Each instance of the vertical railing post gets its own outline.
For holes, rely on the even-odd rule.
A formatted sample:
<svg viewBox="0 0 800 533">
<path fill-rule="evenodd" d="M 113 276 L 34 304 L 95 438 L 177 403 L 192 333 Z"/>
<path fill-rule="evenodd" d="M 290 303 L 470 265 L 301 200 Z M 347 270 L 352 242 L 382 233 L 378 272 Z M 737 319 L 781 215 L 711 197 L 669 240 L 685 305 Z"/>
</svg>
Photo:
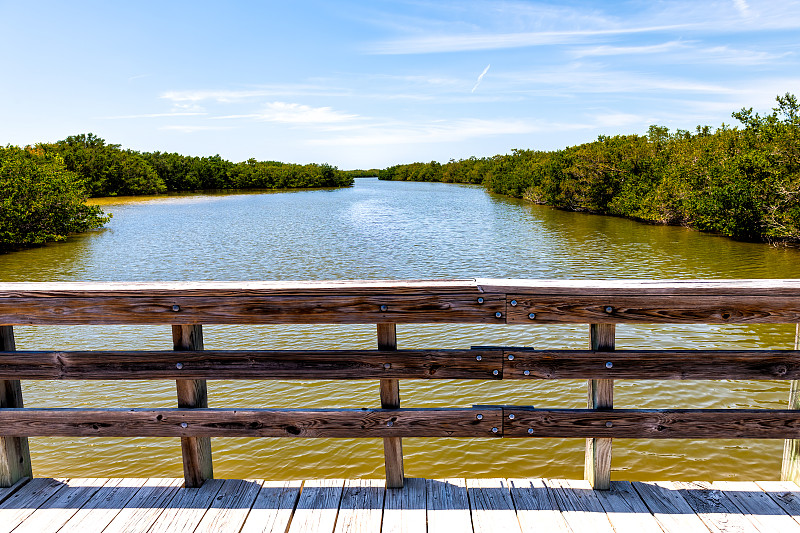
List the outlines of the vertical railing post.
<svg viewBox="0 0 800 533">
<path fill-rule="evenodd" d="M 398 437 L 384 438 L 384 447 L 386 482 L 386 488 L 402 488 L 404 484 L 404 474 L 402 444 L 402 439 Z M 380 379 L 380 388 L 381 408 L 386 409 L 398 409 L 400 406 L 399 379 Z M 377 324 L 378 350 L 397 350 L 396 324 L 392 323 Z"/>
<path fill-rule="evenodd" d="M 800 439 L 791 439 L 785 440 L 781 474 L 781 480 L 787 481 L 791 481 L 796 483 L 800 482 Z M 800 410 L 800 380 L 791 380 L 788 409 Z M 794 350 L 800 350 L 800 322 L 796 326 Z"/>
<path fill-rule="evenodd" d="M 610 478 L 612 447 L 612 438 L 587 438 L 586 443 L 585 468 L 585 478 L 595 490 L 610 490 Z M 588 381 L 588 408 L 593 409 L 613 409 L 613 379 L 597 379 Z M 590 346 L 592 350 L 601 351 L 613 351 L 615 347 L 615 324 L 590 324 Z"/>
<path fill-rule="evenodd" d="M 0 437 L 0 487 L 10 487 L 23 477 L 32 477 L 32 469 L 28 441 L 28 437 Z M 24 408 L 20 380 L 0 380 L 0 408 Z M 0 326 L 0 351 L 15 351 L 15 342 L 12 326 Z"/>
<path fill-rule="evenodd" d="M 202 486 L 204 480 L 213 478 L 213 472 L 210 437 L 181 437 L 181 444 L 185 481 L 185 487 L 194 488 Z M 207 395 L 207 385 L 205 380 L 176 380 L 178 408 L 208 408 Z M 202 325 L 173 325 L 172 330 L 174 351 L 192 351 L 203 350 Z"/>
</svg>

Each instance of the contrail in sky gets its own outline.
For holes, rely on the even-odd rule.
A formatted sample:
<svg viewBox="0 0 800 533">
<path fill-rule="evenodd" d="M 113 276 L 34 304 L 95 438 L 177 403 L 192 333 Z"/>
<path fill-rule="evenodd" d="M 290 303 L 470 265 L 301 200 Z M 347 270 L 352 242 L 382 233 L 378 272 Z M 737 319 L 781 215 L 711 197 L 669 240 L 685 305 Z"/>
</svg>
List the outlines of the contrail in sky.
<svg viewBox="0 0 800 533">
<path fill-rule="evenodd" d="M 489 64 L 478 77 L 476 83 L 471 91 L 473 94 L 480 84 L 482 80 L 489 70 L 491 65 Z"/>
</svg>

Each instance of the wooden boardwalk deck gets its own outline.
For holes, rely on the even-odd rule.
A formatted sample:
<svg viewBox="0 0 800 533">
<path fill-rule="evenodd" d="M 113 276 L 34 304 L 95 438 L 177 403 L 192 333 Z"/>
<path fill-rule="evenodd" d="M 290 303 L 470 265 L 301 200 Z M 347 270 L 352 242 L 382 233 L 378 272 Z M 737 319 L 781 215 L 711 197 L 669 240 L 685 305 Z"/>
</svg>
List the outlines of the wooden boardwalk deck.
<svg viewBox="0 0 800 533">
<path fill-rule="evenodd" d="M 592 491 L 586 481 L 546 479 L 452 479 L 442 480 L 408 479 L 403 489 L 386 489 L 384 480 L 314 480 L 306 481 L 208 480 L 201 488 L 185 489 L 180 479 L 64 479 L 40 478 L 22 481 L 10 489 L 0 489 L 0 533 L 93 532 L 393 532 L 581 532 L 674 532 L 685 533 L 715 531 L 800 533 L 800 486 L 790 482 L 613 482 L 611 491 Z"/>
</svg>

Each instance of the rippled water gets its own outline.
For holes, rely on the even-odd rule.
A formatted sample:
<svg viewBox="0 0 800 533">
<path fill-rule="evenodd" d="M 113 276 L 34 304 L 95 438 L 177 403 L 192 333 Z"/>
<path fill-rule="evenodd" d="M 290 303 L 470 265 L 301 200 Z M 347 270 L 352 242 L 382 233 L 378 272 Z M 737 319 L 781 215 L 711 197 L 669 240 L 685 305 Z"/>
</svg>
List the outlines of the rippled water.
<svg viewBox="0 0 800 533">
<path fill-rule="evenodd" d="M 565 212 L 490 195 L 478 187 L 424 183 L 393 183 L 361 178 L 349 189 L 249 194 L 186 195 L 103 201 L 114 217 L 105 229 L 42 248 L 0 255 L 0 281 L 72 281 L 377 279 L 503 277 L 532 278 L 800 278 L 800 250 L 737 242 L 676 227 L 650 226 L 623 219 Z M 584 441 L 577 439 L 404 439 L 406 476 L 519 476 L 582 477 Z M 621 439 L 614 441 L 613 479 L 778 479 L 783 441 L 757 440 L 657 441 Z M 382 442 L 378 439 L 216 439 L 212 441 L 216 477 L 312 478 L 317 477 L 380 477 L 383 473 Z M 31 438 L 34 472 L 38 476 L 182 476 L 179 439 L 109 438 Z M 789 383 L 748 381 L 680 382 L 616 381 L 615 406 L 623 408 L 785 408 Z M 401 381 L 403 407 L 468 406 L 475 404 L 529 404 L 554 407 L 585 407 L 587 385 L 582 381 L 533 382 L 435 381 Z M 210 407 L 379 407 L 378 382 L 210 381 Z M 399 348 L 460 348 L 476 345 L 503 345 L 585 349 L 588 343 L 588 326 L 426 326 L 398 325 Z M 794 325 L 744 326 L 618 326 L 617 348 L 792 348 Z M 265 348 L 375 348 L 375 326 L 208 326 L 203 326 L 207 349 Z M 176 402 L 173 382 L 26 382 L 22 384 L 27 407 L 173 407 Z M 18 349 L 171 349 L 170 327 L 15 327 Z"/>
</svg>

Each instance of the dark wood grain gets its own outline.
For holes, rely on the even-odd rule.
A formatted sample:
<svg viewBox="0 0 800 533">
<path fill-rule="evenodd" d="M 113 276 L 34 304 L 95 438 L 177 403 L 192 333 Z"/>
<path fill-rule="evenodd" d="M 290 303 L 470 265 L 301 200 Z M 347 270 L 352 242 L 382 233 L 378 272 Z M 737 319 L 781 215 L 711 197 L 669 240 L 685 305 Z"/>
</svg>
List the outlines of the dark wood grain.
<svg viewBox="0 0 800 533">
<path fill-rule="evenodd" d="M 277 379 L 290 380 L 337 379 L 501 379 L 503 363 L 501 350 L 338 350 L 206 350 L 201 352 L 147 351 L 54 351 L 0 352 L 0 379 L 108 380 L 127 379 Z"/>
<path fill-rule="evenodd" d="M 39 409 L 33 408 L 0 410 L 0 432 L 7 436 L 87 436 L 110 437 L 136 436 L 159 437 L 341 437 L 349 438 L 370 437 L 500 437 L 502 432 L 492 433 L 492 427 L 502 428 L 502 408 L 456 408 L 407 409 L 69 409 Z"/>
<path fill-rule="evenodd" d="M 788 350 L 630 350 L 608 352 L 585 350 L 505 350 L 503 379 L 630 379 L 655 380 L 712 380 L 723 379 L 790 380 L 800 379 L 800 351 Z M 514 360 L 508 360 L 508 355 L 512 355 Z"/>
<path fill-rule="evenodd" d="M 617 409 L 605 411 L 570 409 L 546 409 L 508 408 L 504 410 L 504 437 L 642 438 L 690 438 L 694 439 L 713 438 L 740 438 L 783 439 L 800 437 L 800 411 L 788 410 L 742 410 L 738 409 L 672 410 L 637 410 Z M 509 419 L 509 415 L 514 415 L 514 419 Z"/>
<path fill-rule="evenodd" d="M 149 296 L 146 292 L 134 296 L 48 297 L 25 296 L 0 298 L 0 324 L 20 325 L 73 324 L 268 324 L 409 323 L 505 323 L 505 297 L 501 295 L 483 296 L 483 304 L 477 303 L 477 294 L 368 295 L 346 296 L 325 295 L 311 296 L 254 296 L 242 295 L 197 297 L 178 294 L 174 296 Z"/>
<path fill-rule="evenodd" d="M 519 304 L 509 308 L 507 322 L 518 324 L 571 323 L 596 323 L 600 324 L 623 323 L 737 324 L 746 323 L 791 323 L 800 321 L 800 308 L 797 297 L 775 296 L 756 296 L 745 294 L 721 295 L 686 294 L 677 295 L 661 294 L 636 296 L 620 295 L 597 296 L 576 294 L 572 295 L 508 295 Z"/>
</svg>

